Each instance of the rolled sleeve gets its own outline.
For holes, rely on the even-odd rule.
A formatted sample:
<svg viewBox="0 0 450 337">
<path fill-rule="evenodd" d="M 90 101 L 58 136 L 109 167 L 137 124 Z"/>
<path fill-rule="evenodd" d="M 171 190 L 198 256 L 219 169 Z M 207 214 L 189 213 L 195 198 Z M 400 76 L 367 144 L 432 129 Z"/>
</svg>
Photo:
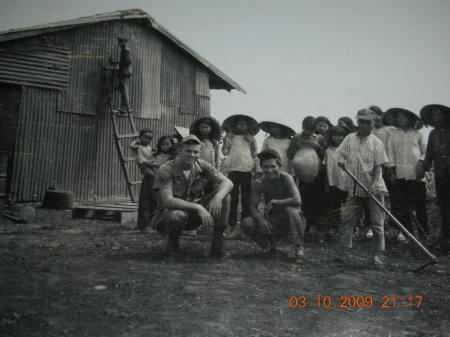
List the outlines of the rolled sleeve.
<svg viewBox="0 0 450 337">
<path fill-rule="evenodd" d="M 346 161 L 348 157 L 348 149 L 349 151 L 348 141 L 349 137 L 347 136 L 342 142 L 336 150 L 336 158 L 338 163 L 346 163 Z"/>
<path fill-rule="evenodd" d="M 227 178 L 217 170 L 209 163 L 205 161 L 199 161 L 200 166 L 202 171 L 202 177 L 208 181 L 210 183 L 214 184 L 218 184 L 222 182 L 222 181 Z"/>
<path fill-rule="evenodd" d="M 173 188 L 173 181 L 166 167 L 162 166 L 156 171 L 155 180 L 153 186 L 153 190 L 171 189 Z"/>
</svg>

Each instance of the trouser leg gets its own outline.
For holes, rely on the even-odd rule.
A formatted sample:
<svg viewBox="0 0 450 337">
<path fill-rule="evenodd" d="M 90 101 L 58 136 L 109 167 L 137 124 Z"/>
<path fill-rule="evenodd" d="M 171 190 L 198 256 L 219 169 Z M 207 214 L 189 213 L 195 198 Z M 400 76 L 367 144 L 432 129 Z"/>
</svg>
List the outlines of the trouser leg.
<svg viewBox="0 0 450 337">
<path fill-rule="evenodd" d="M 231 227 L 235 227 L 237 223 L 237 209 L 238 209 L 240 185 L 239 172 L 237 172 L 231 171 L 233 172 L 229 172 L 228 177 L 232 182 L 234 186 L 230 194 L 231 198 L 230 205 L 229 224 Z"/>
<path fill-rule="evenodd" d="M 442 227 L 441 225 L 442 236 L 444 240 L 450 240 L 450 172 L 448 171 L 444 174 L 437 176 L 436 174 L 435 177 L 436 193 L 437 197 L 439 206 L 442 219 Z"/>
<path fill-rule="evenodd" d="M 219 253 L 221 254 L 224 249 L 224 245 L 223 234 L 227 226 L 229 212 L 230 206 L 230 197 L 228 194 L 222 201 L 222 205 L 221 210 L 219 215 L 213 217 L 214 226 L 213 229 L 213 235 L 211 247 L 211 254 Z M 218 190 L 216 190 L 203 197 L 203 198 L 197 202 L 206 208 L 211 199 L 216 195 Z M 189 223 L 199 221 L 198 217 L 195 213 L 189 218 Z"/>
<path fill-rule="evenodd" d="M 179 238 L 181 231 L 185 229 L 187 217 L 187 215 L 184 211 L 178 210 L 171 210 L 165 214 L 163 222 L 165 234 L 168 235 L 168 241 L 167 250 L 178 250 L 179 246 Z"/>
<path fill-rule="evenodd" d="M 290 239 L 291 243 L 297 246 L 304 246 L 304 235 L 306 224 L 300 209 L 293 207 L 288 207 L 284 210 L 287 216 L 288 228 L 288 235 Z"/>
<path fill-rule="evenodd" d="M 416 205 L 415 209 L 417 218 L 420 223 L 422 226 L 426 235 L 429 234 L 428 220 L 427 216 L 426 201 L 426 183 L 423 181 L 419 181 L 415 184 L 417 184 L 417 192 Z"/>
<path fill-rule="evenodd" d="M 347 197 L 347 192 L 341 190 L 333 186 L 330 187 L 328 210 L 328 222 L 332 225 L 339 225 L 341 222 L 341 209 L 343 206 Z"/>
<path fill-rule="evenodd" d="M 349 197 L 345 206 L 342 210 L 342 221 L 339 227 L 338 241 L 338 245 L 342 247 L 348 248 L 352 248 L 352 238 L 353 228 L 357 221 L 361 215 L 362 211 L 362 202 L 363 198 L 351 196 Z"/>
<path fill-rule="evenodd" d="M 250 215 L 250 200 L 251 194 L 252 176 L 251 172 L 240 172 L 241 178 L 240 177 L 241 182 L 241 206 L 242 204 L 241 211 L 241 219 L 242 219 Z"/>
<path fill-rule="evenodd" d="M 409 203 L 407 201 L 407 196 L 410 192 L 410 187 L 408 183 L 405 179 L 397 179 L 395 184 L 394 189 L 393 197 L 391 197 L 391 203 L 393 214 L 408 231 L 412 232 L 411 217 L 407 208 L 410 208 L 410 205 L 404 205 Z"/>
<path fill-rule="evenodd" d="M 256 221 L 251 217 L 245 217 L 241 222 L 240 228 L 244 234 L 250 237 L 250 239 L 263 249 L 267 248 L 270 242 L 270 233 L 266 231 L 263 227 L 257 225 Z"/>
<path fill-rule="evenodd" d="M 306 182 L 299 179 L 298 186 L 302 201 L 302 207 L 303 214 L 306 220 L 306 232 L 313 226 L 315 221 L 314 214 L 314 204 L 313 206 L 314 200 L 313 196 L 314 194 L 313 190 L 314 188 L 314 184 L 310 182 Z"/>
<path fill-rule="evenodd" d="M 138 209 L 138 218 L 137 225 L 139 229 L 145 229 L 150 223 L 153 212 L 156 207 L 156 201 L 152 189 L 153 181 L 152 177 L 148 176 L 144 176 L 141 184 L 139 196 Z"/>
<path fill-rule="evenodd" d="M 365 202 L 367 202 L 370 214 L 371 225 L 374 235 L 372 242 L 372 251 L 374 254 L 381 251 L 385 250 L 384 224 L 384 211 L 377 204 L 374 200 L 370 199 L 366 199 Z M 380 193 L 381 194 L 375 195 L 379 202 L 384 205 L 384 194 Z"/>
</svg>

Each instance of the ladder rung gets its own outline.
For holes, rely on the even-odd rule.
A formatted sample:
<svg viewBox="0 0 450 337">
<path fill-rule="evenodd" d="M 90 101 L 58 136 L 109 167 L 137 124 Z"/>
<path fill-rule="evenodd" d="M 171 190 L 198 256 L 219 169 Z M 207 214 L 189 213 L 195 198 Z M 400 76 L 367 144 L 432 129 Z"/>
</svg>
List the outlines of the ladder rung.
<svg viewBox="0 0 450 337">
<path fill-rule="evenodd" d="M 130 181 L 129 184 L 131 185 L 135 185 L 140 184 L 143 182 L 141 181 Z"/>
<path fill-rule="evenodd" d="M 131 133 L 129 134 L 123 134 L 115 136 L 119 139 L 128 138 L 135 138 L 139 137 L 139 133 Z"/>
<path fill-rule="evenodd" d="M 135 159 L 134 157 L 125 157 L 127 158 L 122 159 L 127 162 L 132 161 L 136 160 Z"/>
<path fill-rule="evenodd" d="M 119 110 L 114 109 L 110 111 L 112 111 L 112 113 L 121 115 L 126 116 L 128 114 L 132 114 L 133 112 L 133 111 L 131 108 L 130 110 L 126 112 Z"/>
</svg>

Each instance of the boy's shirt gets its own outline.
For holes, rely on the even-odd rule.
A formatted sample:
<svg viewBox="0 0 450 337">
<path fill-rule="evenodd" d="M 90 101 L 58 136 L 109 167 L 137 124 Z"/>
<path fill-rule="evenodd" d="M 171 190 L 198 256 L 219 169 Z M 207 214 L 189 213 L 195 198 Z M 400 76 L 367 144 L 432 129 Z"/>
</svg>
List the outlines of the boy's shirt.
<svg viewBox="0 0 450 337">
<path fill-rule="evenodd" d="M 427 172 L 433 164 L 435 175 L 439 176 L 443 176 L 450 171 L 450 127 L 444 128 L 437 128 L 432 130 L 429 137 L 424 163 L 424 168 Z"/>
<path fill-rule="evenodd" d="M 365 187 L 369 189 L 373 188 L 372 193 L 387 193 L 387 189 L 381 174 L 381 169 L 377 176 L 373 177 L 375 167 L 387 163 L 388 159 L 382 141 L 372 134 L 366 137 L 361 137 L 356 133 L 352 133 L 347 136 L 336 150 L 338 161 L 344 163 L 350 172 L 352 172 L 355 176 Z M 345 186 L 349 196 L 368 197 L 366 192 L 348 175 L 346 175 L 345 182 Z"/>
</svg>

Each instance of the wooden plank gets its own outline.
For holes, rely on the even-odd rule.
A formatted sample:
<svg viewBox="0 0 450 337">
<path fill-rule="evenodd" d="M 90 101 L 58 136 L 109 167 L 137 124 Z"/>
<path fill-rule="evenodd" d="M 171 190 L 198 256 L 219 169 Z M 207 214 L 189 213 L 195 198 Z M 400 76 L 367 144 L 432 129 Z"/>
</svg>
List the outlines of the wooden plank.
<svg viewBox="0 0 450 337">
<path fill-rule="evenodd" d="M 135 210 L 139 207 L 136 205 L 130 205 L 112 204 L 101 204 L 97 206 L 106 207 L 118 208 L 131 209 Z"/>
<path fill-rule="evenodd" d="M 109 211 L 118 211 L 127 212 L 134 211 L 135 209 L 119 207 L 115 207 L 109 206 L 103 207 L 99 205 L 98 206 L 88 205 L 81 205 L 73 208 L 73 210 L 77 210 L 75 211 L 82 210 L 90 210 Z"/>
<path fill-rule="evenodd" d="M 118 134 L 115 136 L 119 139 L 128 138 L 135 138 L 139 137 L 139 133 L 131 133 L 127 134 Z"/>
</svg>

